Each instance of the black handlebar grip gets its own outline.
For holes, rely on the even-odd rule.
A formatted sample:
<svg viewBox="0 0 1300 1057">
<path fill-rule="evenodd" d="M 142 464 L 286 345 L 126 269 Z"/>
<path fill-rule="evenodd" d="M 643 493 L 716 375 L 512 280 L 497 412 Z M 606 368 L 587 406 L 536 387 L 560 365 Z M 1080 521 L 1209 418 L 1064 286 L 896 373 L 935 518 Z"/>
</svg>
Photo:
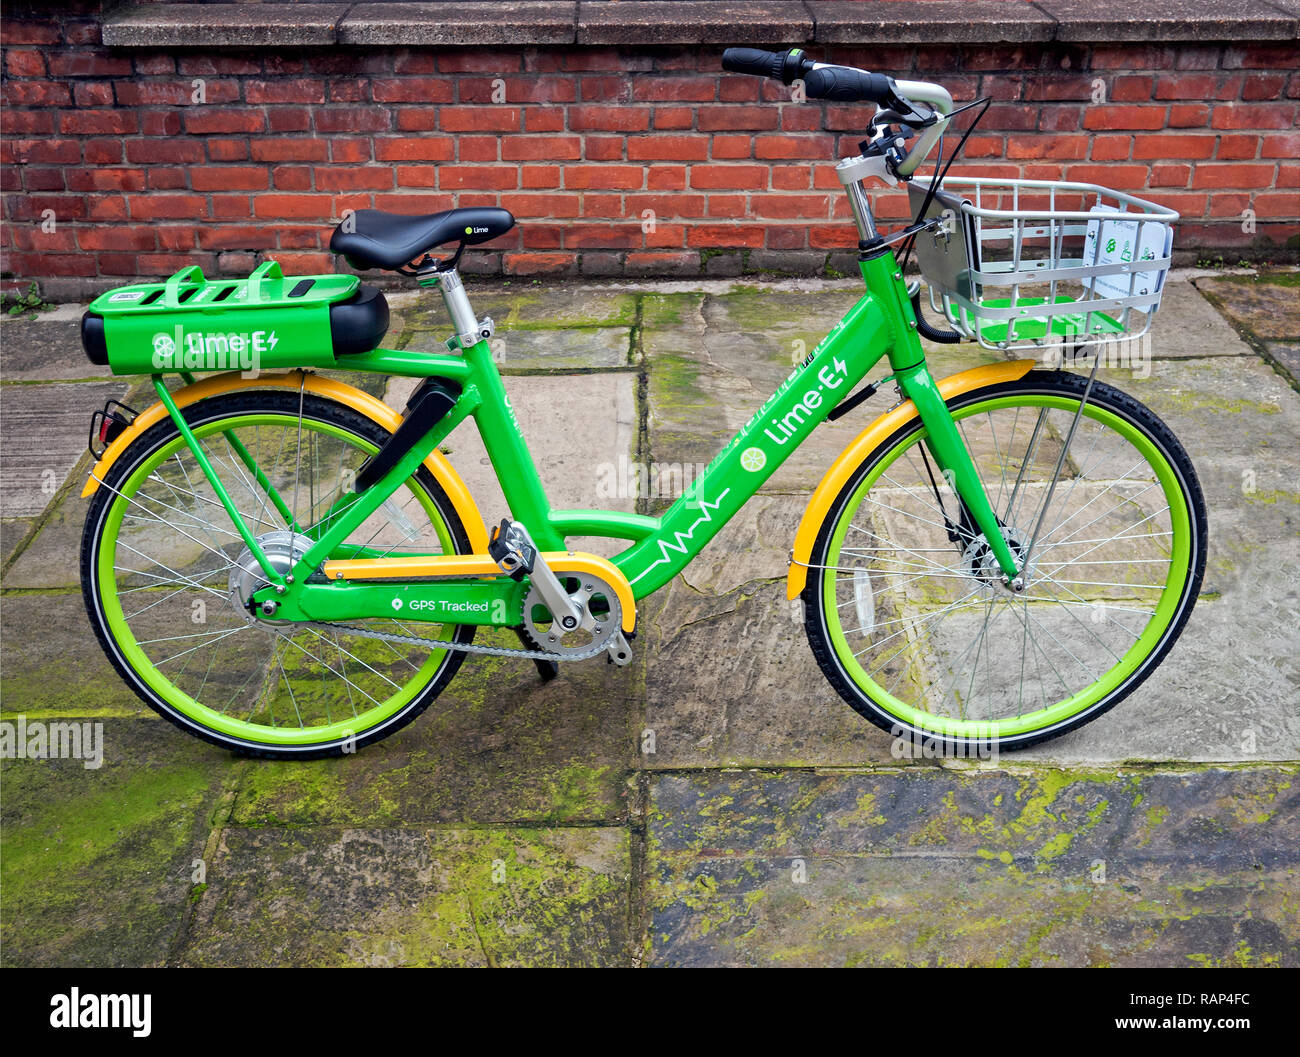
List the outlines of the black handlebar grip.
<svg viewBox="0 0 1300 1057">
<path fill-rule="evenodd" d="M 803 77 L 806 94 L 809 98 L 826 99 L 845 102 L 868 101 L 891 106 L 896 100 L 892 78 L 882 74 L 876 74 L 845 67 L 822 67 L 809 72 Z"/>
<path fill-rule="evenodd" d="M 726 71 L 769 77 L 780 78 L 785 58 L 783 54 L 748 48 L 729 48 L 724 51 L 721 64 Z"/>
</svg>

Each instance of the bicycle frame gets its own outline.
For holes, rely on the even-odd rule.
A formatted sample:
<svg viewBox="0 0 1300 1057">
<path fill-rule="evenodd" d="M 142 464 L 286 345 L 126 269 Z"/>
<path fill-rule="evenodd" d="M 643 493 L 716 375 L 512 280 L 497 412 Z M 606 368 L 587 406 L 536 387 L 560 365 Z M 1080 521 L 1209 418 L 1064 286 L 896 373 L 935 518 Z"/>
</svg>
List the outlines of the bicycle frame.
<svg viewBox="0 0 1300 1057">
<path fill-rule="evenodd" d="M 485 339 L 461 346 L 462 356 L 379 349 L 349 358 L 349 368 L 392 375 L 448 378 L 462 387 L 454 407 L 372 487 L 341 500 L 310 533 L 316 539 L 287 576 L 276 575 L 255 546 L 249 549 L 263 563 L 270 585 L 254 594 L 254 604 L 274 600 L 281 619 L 339 619 L 389 615 L 396 583 L 409 596 L 433 600 L 420 617 L 408 610 L 404 617 L 442 622 L 510 625 L 518 622 L 522 600 L 518 585 L 507 579 L 401 583 L 401 573 L 417 555 L 398 560 L 378 558 L 343 542 L 405 482 L 448 435 L 468 418 L 474 418 L 513 517 L 527 525 L 540 549 L 563 553 L 568 536 L 592 536 L 629 541 L 630 545 L 611 560 L 639 600 L 659 589 L 685 567 L 882 358 L 887 358 L 902 395 L 913 402 L 927 431 L 926 444 L 944 476 L 966 504 L 1009 580 L 1019 573 L 969 455 L 926 364 L 906 288 L 892 252 L 887 247 L 860 261 L 867 291 L 826 338 L 798 366 L 676 502 L 660 518 L 608 510 L 555 510 L 551 506 Z M 161 376 L 154 376 L 155 386 L 223 505 L 234 510 L 225 490 L 163 386 Z M 439 575 L 483 576 L 482 568 L 448 559 L 438 566 Z M 327 582 L 309 582 L 309 576 L 324 566 Z M 431 573 L 408 571 L 409 576 L 427 577 Z"/>
</svg>

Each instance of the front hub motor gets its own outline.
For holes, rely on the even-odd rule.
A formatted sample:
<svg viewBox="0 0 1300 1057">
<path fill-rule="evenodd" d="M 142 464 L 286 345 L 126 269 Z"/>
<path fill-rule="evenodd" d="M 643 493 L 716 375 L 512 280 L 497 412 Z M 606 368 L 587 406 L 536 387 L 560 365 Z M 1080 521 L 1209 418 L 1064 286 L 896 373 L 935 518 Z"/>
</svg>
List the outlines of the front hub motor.
<svg viewBox="0 0 1300 1057">
<path fill-rule="evenodd" d="M 968 574 L 985 584 L 993 587 L 1014 591 L 1014 586 L 1005 583 L 1002 569 L 986 537 L 982 534 L 965 548 L 961 562 Z M 1028 542 L 1017 528 L 1003 527 L 1003 537 L 1013 557 L 1019 566 Z M 1017 577 L 1021 590 L 1028 584 L 1032 570 L 1032 566 L 1024 570 Z"/>
</svg>

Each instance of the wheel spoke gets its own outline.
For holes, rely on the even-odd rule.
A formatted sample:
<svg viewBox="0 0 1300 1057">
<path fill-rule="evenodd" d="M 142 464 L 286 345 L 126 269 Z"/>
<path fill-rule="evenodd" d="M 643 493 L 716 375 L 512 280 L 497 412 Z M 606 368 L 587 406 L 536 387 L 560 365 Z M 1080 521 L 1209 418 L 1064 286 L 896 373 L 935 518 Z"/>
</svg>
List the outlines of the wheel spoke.
<svg viewBox="0 0 1300 1057">
<path fill-rule="evenodd" d="M 976 724 L 1017 724 L 1017 730 L 1053 723 L 1057 706 L 1079 710 L 1100 697 L 1107 673 L 1136 668 L 1130 654 L 1162 611 L 1157 600 L 1189 575 L 1175 560 L 1175 512 L 1160 474 L 1162 449 L 1139 443 L 1096 408 L 1110 387 L 1095 382 L 1086 414 L 1076 416 L 1078 388 L 1069 380 L 1055 383 L 1074 404 L 1000 397 L 971 404 L 954 416 L 1013 554 L 1038 534 L 1022 592 L 1005 585 L 986 539 L 950 541 L 942 481 L 937 495 L 917 453 L 923 442 L 919 423 L 856 489 L 835 516 L 844 523 L 813 567 L 823 579 L 825 623 L 850 682 L 889 713 L 895 700 L 956 728 L 974 730 Z M 862 610 L 860 576 L 869 576 L 870 607 Z M 1067 459 L 1060 455 L 1067 423 L 1075 428 Z M 1050 487 L 1056 471 L 1061 488 Z"/>
<path fill-rule="evenodd" d="M 308 624 L 265 622 L 244 611 L 237 590 L 255 590 L 258 570 L 186 444 L 177 436 L 149 452 L 105 489 L 105 501 L 120 506 L 119 530 L 102 542 L 110 560 L 97 580 L 104 602 L 114 601 L 119 616 L 103 620 L 124 649 L 129 646 L 138 675 L 164 706 L 211 730 L 213 713 L 225 718 L 221 733 L 275 750 L 293 734 L 319 729 L 338 745 L 343 727 L 354 736 L 385 722 L 461 655 L 411 643 L 357 636 Z M 274 409 L 205 419 L 186 410 L 200 447 L 231 495 L 243 520 L 269 557 L 288 558 L 285 528 L 272 505 L 273 489 L 293 503 L 288 508 L 299 526 L 321 515 L 344 492 L 348 467 L 359 465 L 383 444 L 384 436 L 364 437 L 315 411 L 300 392 L 270 396 Z M 393 549 L 384 533 L 390 517 L 401 516 L 397 547 L 408 544 L 423 553 L 441 553 L 451 533 L 437 499 L 413 478 L 391 500 L 393 507 L 368 520 L 343 542 L 351 549 L 372 544 L 387 553 Z M 383 632 L 397 626 L 390 620 L 362 621 Z"/>
</svg>

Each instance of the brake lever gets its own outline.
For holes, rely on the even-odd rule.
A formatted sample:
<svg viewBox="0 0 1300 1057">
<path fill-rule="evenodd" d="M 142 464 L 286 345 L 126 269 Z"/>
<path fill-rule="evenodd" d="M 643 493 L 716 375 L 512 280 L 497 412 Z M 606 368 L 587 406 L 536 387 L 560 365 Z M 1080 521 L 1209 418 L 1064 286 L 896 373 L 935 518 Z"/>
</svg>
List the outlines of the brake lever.
<svg viewBox="0 0 1300 1057">
<path fill-rule="evenodd" d="M 896 123 L 914 129 L 926 128 L 934 124 L 938 119 L 938 115 L 932 111 L 929 116 L 921 119 L 909 118 L 892 109 L 879 111 L 871 120 L 871 125 Z M 916 110 L 911 112 L 917 114 Z"/>
</svg>

